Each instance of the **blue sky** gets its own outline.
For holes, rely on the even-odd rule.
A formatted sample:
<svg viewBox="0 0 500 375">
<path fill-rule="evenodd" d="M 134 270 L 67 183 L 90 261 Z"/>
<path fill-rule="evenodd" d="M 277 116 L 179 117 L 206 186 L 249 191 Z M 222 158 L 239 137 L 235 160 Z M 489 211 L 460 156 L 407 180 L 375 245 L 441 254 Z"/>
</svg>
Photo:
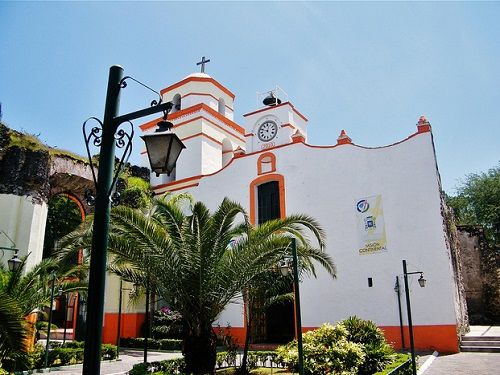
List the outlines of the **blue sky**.
<svg viewBox="0 0 500 375">
<path fill-rule="evenodd" d="M 381 146 L 398 141 L 413 133 L 419 116 L 424 113 L 432 124 L 440 171 L 445 191 L 452 193 L 459 180 L 467 174 L 486 170 L 500 161 L 500 3 L 358 2 L 93 2 L 0 2 L 0 99 L 3 111 L 3 121 L 13 128 L 36 134 L 47 144 L 85 154 L 80 124 L 91 115 L 102 118 L 109 66 L 116 64 L 122 65 L 126 73 L 159 90 L 198 70 L 196 63 L 203 55 L 211 59 L 205 71 L 236 94 L 235 121 L 242 123 L 242 115 L 256 108 L 256 93 L 280 85 L 288 94 L 291 101 L 309 120 L 309 144 L 334 144 L 341 129 L 345 129 L 355 143 L 366 146 Z M 155 96 L 137 86 L 129 85 L 122 94 L 121 113 L 146 107 Z M 135 154 L 131 160 L 137 162 L 140 142 L 136 129 Z"/>
</svg>

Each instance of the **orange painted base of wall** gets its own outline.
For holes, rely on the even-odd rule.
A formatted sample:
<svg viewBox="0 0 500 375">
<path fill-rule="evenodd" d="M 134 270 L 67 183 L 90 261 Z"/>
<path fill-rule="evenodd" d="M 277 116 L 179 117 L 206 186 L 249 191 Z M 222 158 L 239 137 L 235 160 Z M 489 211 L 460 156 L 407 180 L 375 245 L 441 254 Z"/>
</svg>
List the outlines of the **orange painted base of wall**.
<svg viewBox="0 0 500 375">
<path fill-rule="evenodd" d="M 415 350 L 435 350 L 441 353 L 457 353 L 459 350 L 459 344 L 456 325 L 419 325 L 413 327 Z M 144 314 L 139 313 L 127 314 L 122 314 L 121 334 L 120 337 L 139 337 L 141 327 L 144 321 Z M 118 320 L 118 313 L 105 313 L 105 323 L 103 331 L 103 343 L 109 343 L 116 344 Z M 214 331 L 217 335 L 222 334 L 232 336 L 238 346 L 242 347 L 245 341 L 246 327 L 233 327 L 229 328 L 225 327 L 217 328 L 214 327 Z M 401 332 L 399 326 L 380 326 L 384 333 L 387 342 L 396 349 L 402 349 Z M 404 325 L 404 333 L 405 347 L 409 349 L 409 334 L 408 327 Z M 319 327 L 303 327 L 302 333 L 316 329 Z"/>
<path fill-rule="evenodd" d="M 420 325 L 413 327 L 414 345 L 417 350 L 435 350 L 441 353 L 457 353 L 459 350 L 459 344 L 456 325 Z M 387 326 L 385 327 L 380 327 L 384 332 L 387 342 L 391 344 L 395 349 L 402 349 L 401 334 L 400 326 Z M 408 327 L 404 325 L 404 339 L 406 348 L 410 348 L 409 332 Z"/>
<path fill-rule="evenodd" d="M 120 337 L 141 337 L 141 328 L 145 320 L 145 313 L 121 313 L 121 322 Z M 118 313 L 105 313 L 104 319 L 103 336 L 103 343 L 116 344 L 117 340 L 118 318 Z"/>
<path fill-rule="evenodd" d="M 455 325 L 427 325 L 423 326 L 413 326 L 415 350 L 435 350 L 441 353 L 457 353 L 459 350 L 459 344 L 456 327 Z M 395 349 L 402 349 L 400 326 L 381 326 L 387 342 Z M 221 331 L 225 334 L 232 336 L 241 348 L 244 344 L 246 332 L 246 327 L 232 327 L 229 329 L 221 327 Z M 404 333 L 405 347 L 409 349 L 409 331 L 407 326 L 404 326 Z M 303 334 L 308 331 L 317 329 L 319 327 L 302 327 Z M 215 329 L 215 333 L 219 333 L 219 329 Z"/>
<path fill-rule="evenodd" d="M 220 327 L 220 329 L 218 328 L 214 328 L 214 332 L 218 335 L 222 334 L 223 335 L 231 336 L 239 347 L 242 348 L 244 344 L 245 340 L 246 332 L 246 327 L 229 327 L 231 328 L 224 327 Z"/>
</svg>

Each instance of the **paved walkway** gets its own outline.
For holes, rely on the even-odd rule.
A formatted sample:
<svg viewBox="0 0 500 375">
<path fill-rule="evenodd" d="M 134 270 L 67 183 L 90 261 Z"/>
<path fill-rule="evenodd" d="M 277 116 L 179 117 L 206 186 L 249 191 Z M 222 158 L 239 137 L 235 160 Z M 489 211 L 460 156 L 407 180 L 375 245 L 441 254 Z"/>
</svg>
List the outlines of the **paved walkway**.
<svg viewBox="0 0 500 375">
<path fill-rule="evenodd" d="M 116 361 L 105 361 L 101 362 L 101 375 L 119 375 L 126 374 L 133 366 L 135 364 L 143 362 L 143 351 L 127 350 L 120 351 L 120 360 Z M 61 375 L 73 375 L 82 374 L 82 365 L 76 365 L 72 366 L 66 366 L 59 368 L 54 368 L 50 370 L 50 373 Z M 183 356 L 180 352 L 172 352 L 168 353 L 164 352 L 150 352 L 148 354 L 148 361 L 157 361 L 175 358 Z"/>
<path fill-rule="evenodd" d="M 471 353 L 465 352 L 461 353 L 443 356 L 439 356 L 434 360 L 430 366 L 422 375 L 488 375 L 500 374 L 500 353 Z"/>
</svg>

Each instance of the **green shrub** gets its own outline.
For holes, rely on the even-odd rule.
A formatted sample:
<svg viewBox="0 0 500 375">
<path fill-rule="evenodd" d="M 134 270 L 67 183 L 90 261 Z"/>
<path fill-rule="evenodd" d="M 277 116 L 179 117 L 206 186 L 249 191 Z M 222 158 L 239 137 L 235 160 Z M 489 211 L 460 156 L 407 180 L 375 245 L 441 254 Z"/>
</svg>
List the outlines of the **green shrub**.
<svg viewBox="0 0 500 375">
<path fill-rule="evenodd" d="M 158 340 L 149 338 L 148 341 L 148 348 L 152 349 L 167 350 L 182 350 L 182 340 L 174 339 L 162 339 Z M 144 348 L 144 338 L 120 338 L 120 344 L 122 347 L 133 348 Z"/>
<path fill-rule="evenodd" d="M 48 356 L 48 363 L 50 367 L 56 366 L 71 365 L 81 363 L 83 362 L 84 350 L 84 342 L 66 342 L 63 346 L 50 350 Z M 107 344 L 103 344 L 101 354 L 103 360 L 109 360 L 116 359 L 117 355 L 117 348 L 115 345 Z M 44 364 L 45 352 L 44 350 L 39 357 L 35 367 L 41 368 Z"/>
<path fill-rule="evenodd" d="M 183 374 L 185 370 L 185 363 L 184 358 L 175 358 L 177 359 L 166 360 L 158 362 L 151 362 L 146 364 L 142 363 L 137 364 L 129 371 L 129 375 L 142 375 L 154 373 L 158 373 L 164 375 Z"/>
<path fill-rule="evenodd" d="M 351 374 L 356 374 L 359 366 L 364 362 L 364 355 L 362 345 L 351 342 L 346 339 L 347 331 L 343 325 L 339 324 L 335 326 L 326 323 L 316 330 L 307 332 L 303 336 L 304 362 L 304 372 L 307 374 L 328 374 L 332 373 Z M 295 340 L 288 344 L 277 348 L 278 357 L 278 361 L 285 364 L 293 369 L 298 369 L 298 354 L 297 343 Z"/>
<path fill-rule="evenodd" d="M 361 319 L 355 315 L 344 320 L 340 323 L 347 329 L 347 339 L 352 342 L 362 345 L 363 351 L 365 355 L 365 360 L 359 368 L 359 375 L 369 375 L 381 370 L 388 364 L 394 360 L 395 356 L 393 349 L 385 342 L 385 338 L 383 332 L 371 321 Z"/>
</svg>

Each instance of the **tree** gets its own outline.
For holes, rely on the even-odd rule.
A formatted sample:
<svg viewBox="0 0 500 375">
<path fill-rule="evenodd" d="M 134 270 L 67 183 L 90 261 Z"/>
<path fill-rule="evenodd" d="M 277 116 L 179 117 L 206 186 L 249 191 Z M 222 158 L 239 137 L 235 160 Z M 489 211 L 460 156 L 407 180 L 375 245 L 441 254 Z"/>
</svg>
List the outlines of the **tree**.
<svg viewBox="0 0 500 375">
<path fill-rule="evenodd" d="M 78 281 L 76 277 L 81 278 L 83 274 L 80 267 L 66 268 L 61 264 L 52 259 L 45 259 L 24 275 L 23 272 L 27 256 L 18 270 L 12 272 L 0 268 L 0 364 L 7 358 L 14 360 L 22 357 L 25 353 L 29 327 L 25 318 L 36 310 L 50 306 L 51 288 L 53 280 L 52 272 L 57 270 L 55 281 L 57 288 L 61 288 L 65 293 L 85 289 L 85 283 Z"/>
<path fill-rule="evenodd" d="M 453 209 L 459 224 L 470 225 L 482 225 L 488 240 L 498 248 L 500 241 L 500 163 L 499 165 L 479 174 L 470 174 L 466 176 L 465 180 L 457 189 L 457 196 L 448 196 L 448 203 Z"/>
<path fill-rule="evenodd" d="M 247 374 L 247 356 L 255 317 L 259 314 L 264 314 L 268 307 L 291 300 L 295 297 L 289 292 L 289 288 L 292 283 L 291 276 L 286 277 L 281 275 L 281 271 L 274 267 L 255 276 L 243 293 L 243 298 L 245 302 L 246 312 L 246 334 L 243 355 L 240 370 L 241 374 Z M 266 248 L 273 251 L 283 245 L 289 246 L 280 242 L 284 239 L 280 235 L 276 236 L 276 226 L 280 227 L 281 219 L 266 222 L 256 227 L 251 227 L 248 236 L 243 238 L 242 246 L 248 247 L 255 246 L 260 246 L 263 242 Z M 309 252 L 310 248 L 308 242 L 302 239 L 298 252 L 300 255 L 299 268 L 299 272 L 302 277 L 308 275 L 316 276 L 314 264 L 310 261 L 313 259 L 317 260 L 326 270 L 332 278 L 336 278 L 336 270 L 331 260 L 322 257 L 323 253 L 313 255 Z M 319 225 L 311 218 L 307 219 L 308 224 L 315 235 L 321 249 L 324 247 L 324 237 Z M 276 239 L 278 243 L 272 242 Z M 316 227 L 315 231 L 312 227 Z"/>
<path fill-rule="evenodd" d="M 310 263 L 315 259 L 331 273 L 335 270 L 331 258 L 323 252 L 324 240 L 323 232 L 315 220 L 305 215 L 296 215 L 266 223 L 266 231 L 253 232 L 246 211 L 238 204 L 226 198 L 212 214 L 202 202 L 186 204 L 186 200 L 168 197 L 156 201 L 151 209 L 146 212 L 125 207 L 115 207 L 111 213 L 111 228 L 109 242 L 113 270 L 125 279 L 140 284 L 148 280 L 156 293 L 169 303 L 171 308 L 182 313 L 186 326 L 186 335 L 183 348 L 188 372 L 198 374 L 213 373 L 215 367 L 216 341 L 212 326 L 229 303 L 241 301 L 243 291 L 247 289 L 258 276 L 271 269 L 285 256 L 290 255 L 290 236 L 295 236 L 300 244 L 298 253 L 301 261 Z M 76 232 L 73 236 L 77 247 L 85 244 L 89 248 L 89 239 Z M 319 249 L 313 248 L 304 235 L 310 233 L 319 240 Z"/>
</svg>

